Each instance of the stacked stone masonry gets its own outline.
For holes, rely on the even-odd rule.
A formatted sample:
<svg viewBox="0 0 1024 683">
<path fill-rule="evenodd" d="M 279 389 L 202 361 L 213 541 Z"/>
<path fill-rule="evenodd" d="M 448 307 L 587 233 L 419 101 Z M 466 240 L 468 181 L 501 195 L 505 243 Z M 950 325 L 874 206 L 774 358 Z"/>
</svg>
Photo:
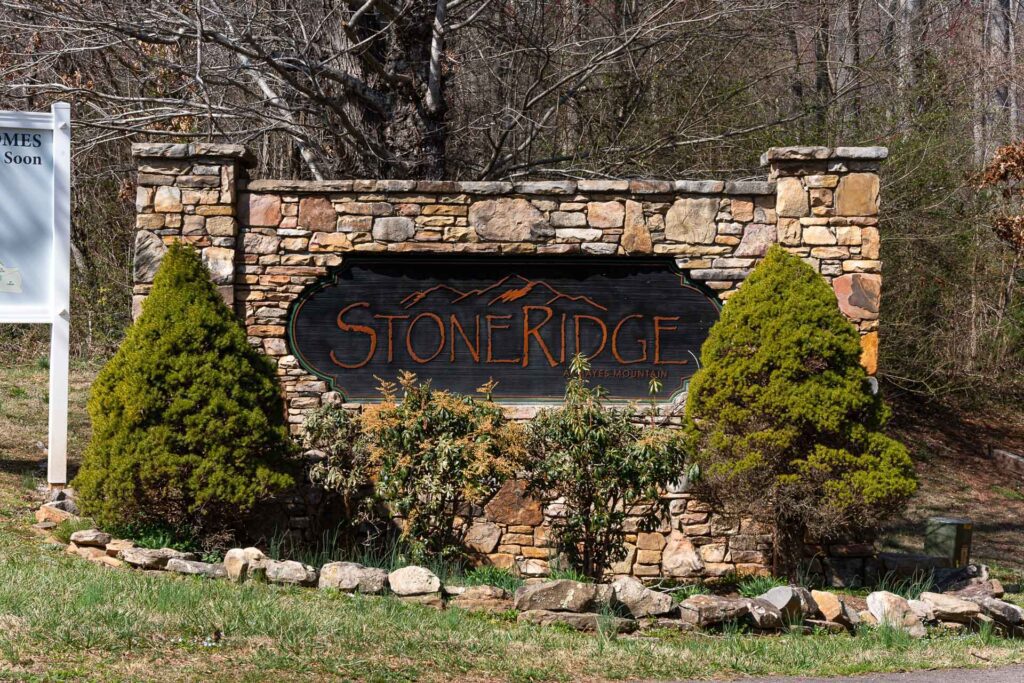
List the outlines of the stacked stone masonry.
<svg viewBox="0 0 1024 683">
<path fill-rule="evenodd" d="M 244 321 L 251 342 L 276 362 L 293 434 L 300 431 L 305 414 L 323 403 L 344 401 L 321 379 L 306 372 L 289 352 L 285 329 L 289 307 L 299 294 L 354 252 L 422 252 L 604 256 L 670 255 L 692 280 L 703 283 L 726 301 L 773 243 L 800 256 L 833 285 L 840 308 L 861 333 L 863 363 L 871 375 L 876 371 L 881 274 L 879 231 L 879 167 L 888 151 L 875 147 L 773 147 L 761 158 L 769 173 L 765 181 L 588 180 L 497 182 L 386 180 L 301 181 L 248 179 L 251 158 L 241 145 L 193 144 L 135 144 L 138 173 L 134 308 L 137 314 L 167 245 L 178 239 L 198 248 L 223 296 Z M 655 533 L 630 532 L 628 557 L 614 571 L 645 577 L 693 578 L 765 571 L 772 541 L 766 530 L 751 520 L 727 520 L 681 489 L 666 492 L 672 514 Z M 560 514 L 557 501 L 545 505 L 524 499 L 516 482 L 503 489 L 471 527 L 468 542 L 486 561 L 531 575 L 545 575 L 551 557 L 550 530 Z M 515 418 L 530 419 L 538 406 L 509 406 Z"/>
</svg>

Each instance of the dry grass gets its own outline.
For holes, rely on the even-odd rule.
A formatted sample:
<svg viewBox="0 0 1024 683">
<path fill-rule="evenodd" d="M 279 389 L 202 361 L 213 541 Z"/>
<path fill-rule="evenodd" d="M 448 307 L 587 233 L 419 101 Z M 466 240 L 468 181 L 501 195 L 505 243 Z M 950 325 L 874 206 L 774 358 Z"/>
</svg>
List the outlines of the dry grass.
<svg viewBox="0 0 1024 683">
<path fill-rule="evenodd" d="M 1024 570 L 1024 558 L 1019 550 L 1024 546 L 1024 480 L 997 470 L 985 456 L 989 445 L 1024 453 L 1024 414 L 1007 411 L 997 415 L 990 414 L 964 415 L 949 413 L 903 414 L 895 423 L 897 434 L 911 448 L 920 482 L 920 487 L 904 514 L 889 525 L 886 542 L 889 548 L 911 552 L 922 552 L 925 521 L 932 516 L 953 516 L 970 518 L 974 521 L 972 558 L 1018 572 Z"/>
</svg>

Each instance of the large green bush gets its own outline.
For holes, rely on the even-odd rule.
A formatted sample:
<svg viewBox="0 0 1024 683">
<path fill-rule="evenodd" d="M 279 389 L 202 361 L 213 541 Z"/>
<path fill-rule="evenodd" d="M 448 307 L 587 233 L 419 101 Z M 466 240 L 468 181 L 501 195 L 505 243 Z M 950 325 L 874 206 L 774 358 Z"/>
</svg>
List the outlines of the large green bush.
<svg viewBox="0 0 1024 683">
<path fill-rule="evenodd" d="M 611 563 L 625 558 L 625 525 L 627 512 L 641 517 L 641 526 L 653 528 L 665 511 L 665 501 L 660 498 L 661 487 L 683 476 L 684 454 L 678 431 L 657 425 L 653 409 L 646 412 L 651 424 L 637 424 L 637 408 L 616 409 L 606 405 L 606 394 L 601 387 L 589 387 L 585 378 L 590 367 L 584 357 L 578 356 L 572 360 L 563 406 L 542 411 L 530 424 L 526 456 L 521 464 L 531 492 L 543 498 L 562 498 L 567 512 L 553 532 L 558 546 L 573 568 L 589 578 L 600 580 Z"/>
<path fill-rule="evenodd" d="M 881 399 L 870 391 L 865 371 L 861 365 L 858 332 L 838 310 L 835 295 L 825 281 L 800 259 L 775 246 L 727 304 L 702 349 L 703 366 L 691 383 L 686 410 L 690 447 L 701 468 L 700 487 L 727 508 L 773 520 L 776 534 L 776 572 L 792 574 L 805 534 L 821 537 L 865 532 L 901 506 L 916 487 L 912 463 L 903 445 L 882 433 L 889 414 Z"/>
<path fill-rule="evenodd" d="M 283 423 L 283 408 L 271 363 L 248 344 L 244 330 L 221 299 L 195 249 L 175 244 L 167 251 L 141 313 L 117 352 L 97 376 L 88 405 L 94 432 L 74 484 L 84 511 L 102 525 L 156 525 L 195 535 L 223 531 L 260 500 L 292 485 L 289 436 Z"/>
</svg>

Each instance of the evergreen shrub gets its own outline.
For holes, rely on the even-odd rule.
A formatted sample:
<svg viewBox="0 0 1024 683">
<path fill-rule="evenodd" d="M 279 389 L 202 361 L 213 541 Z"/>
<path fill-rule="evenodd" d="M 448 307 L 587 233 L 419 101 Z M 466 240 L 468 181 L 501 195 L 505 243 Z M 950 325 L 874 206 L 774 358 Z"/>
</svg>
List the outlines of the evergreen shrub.
<svg viewBox="0 0 1024 683">
<path fill-rule="evenodd" d="M 700 473 L 698 486 L 727 509 L 754 515 L 775 525 L 775 572 L 793 576 L 805 535 L 823 538 L 867 532 L 900 508 L 917 487 L 912 462 L 905 447 L 882 432 L 890 413 L 880 398 L 872 392 L 861 363 L 858 332 L 839 310 L 833 290 L 808 264 L 775 246 L 727 303 L 702 348 L 702 368 L 691 381 L 686 409 L 688 440 Z"/>
<path fill-rule="evenodd" d="M 195 249 L 176 244 L 168 249 L 141 312 L 117 352 L 96 377 L 88 405 L 94 431 L 74 483 L 83 511 L 103 527 L 131 525 L 172 529 L 180 536 L 198 536 L 225 531 L 259 501 L 293 485 L 292 448 L 284 422 L 283 405 L 271 363 L 248 343 L 245 331 L 223 301 Z"/>
</svg>

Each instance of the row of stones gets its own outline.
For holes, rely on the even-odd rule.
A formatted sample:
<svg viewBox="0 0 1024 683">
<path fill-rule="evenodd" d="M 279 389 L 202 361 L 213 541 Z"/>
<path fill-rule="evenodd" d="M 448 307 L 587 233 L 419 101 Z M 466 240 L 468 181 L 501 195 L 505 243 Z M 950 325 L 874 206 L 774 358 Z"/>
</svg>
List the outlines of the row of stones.
<svg viewBox="0 0 1024 683">
<path fill-rule="evenodd" d="M 771 197 L 722 198 L 664 196 L 641 202 L 623 196 L 595 202 L 592 196 L 576 195 L 560 200 L 532 197 L 479 198 L 468 195 L 342 195 L 301 197 L 287 194 L 250 194 L 242 199 L 242 217 L 251 234 L 253 253 L 270 255 L 281 249 L 286 252 L 442 250 L 451 251 L 508 251 L 545 253 L 648 254 L 652 253 L 721 254 L 740 244 L 746 223 L 774 224 L 776 220 Z M 687 243 L 695 245 L 719 245 L 718 249 L 679 249 Z M 511 243 L 504 247 L 466 245 L 466 243 Z M 438 243 L 434 247 L 408 243 Z"/>
</svg>

